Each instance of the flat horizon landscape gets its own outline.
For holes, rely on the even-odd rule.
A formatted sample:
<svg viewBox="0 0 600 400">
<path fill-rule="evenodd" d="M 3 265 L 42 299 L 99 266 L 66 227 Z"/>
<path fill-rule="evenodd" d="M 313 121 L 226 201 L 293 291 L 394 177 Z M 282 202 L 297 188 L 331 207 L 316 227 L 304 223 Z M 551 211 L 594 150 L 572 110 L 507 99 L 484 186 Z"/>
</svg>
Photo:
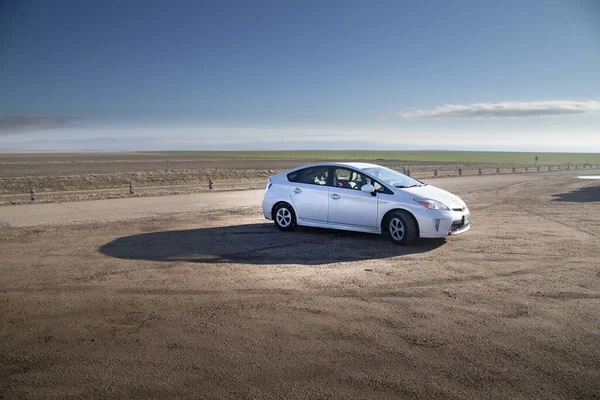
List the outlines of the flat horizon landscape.
<svg viewBox="0 0 600 400">
<path fill-rule="evenodd" d="M 540 165 L 571 163 L 576 164 L 581 163 L 600 164 L 600 153 L 588 152 L 550 152 L 480 151 L 428 150 L 250 150 L 164 150 L 142 151 L 66 151 L 57 150 L 53 151 L 0 151 L 0 163 L 8 160 L 38 158 L 59 159 L 72 157 L 76 155 L 87 156 L 93 159 L 104 157 L 108 158 L 129 156 L 137 159 L 146 157 L 151 158 L 159 158 L 166 156 L 177 159 L 186 158 L 203 158 L 212 159 L 216 158 L 247 159 L 273 159 L 320 160 L 324 161 L 339 160 L 371 160 L 400 161 L 409 163 L 420 162 L 433 163 L 437 162 L 448 163 L 505 163 L 534 164 L 536 155 Z"/>
<path fill-rule="evenodd" d="M 372 162 L 400 170 L 405 166 L 415 178 L 425 178 L 439 176 L 456 176 L 460 169 L 466 175 L 482 173 L 487 174 L 521 172 L 547 172 L 554 170 L 572 168 L 586 169 L 597 168 L 600 163 L 600 154 L 588 153 L 455 152 L 451 151 L 300 151 L 234 151 L 90 152 L 23 152 L 0 153 L 0 205 L 15 204 L 29 201 L 29 192 L 34 188 L 40 195 L 36 201 L 67 201 L 129 196 L 129 184 L 136 186 L 138 195 L 189 193 L 208 190 L 208 178 L 213 179 L 217 190 L 225 190 L 261 187 L 268 177 L 284 170 L 317 161 L 361 161 Z M 538 168 L 534 165 L 538 156 Z"/>
<path fill-rule="evenodd" d="M 321 399 L 325 400 L 600 399 L 600 51 L 600 1 L 299 1 L 0 1 L 0 127 L 0 399 Z"/>
<path fill-rule="evenodd" d="M 433 177 L 436 170 L 439 177 L 457 175 L 460 168 L 465 174 L 477 174 L 480 168 L 484 174 L 503 173 L 536 171 L 535 160 L 537 155 L 540 171 L 546 172 L 563 168 L 597 168 L 600 163 L 600 154 L 588 153 L 547 153 L 420 151 L 409 152 L 349 151 L 288 151 L 236 152 L 183 151 L 177 152 L 49 152 L 0 153 L 0 204 L 15 204 L 29 201 L 29 192 L 33 187 L 41 195 L 36 201 L 67 201 L 129 196 L 129 185 L 147 189 L 143 192 L 137 191 L 138 195 L 189 193 L 207 190 L 207 183 L 209 178 L 216 182 L 216 189 L 236 189 L 260 187 L 267 178 L 274 174 L 303 164 L 330 160 L 375 162 L 401 171 L 403 165 L 410 169 L 413 176 L 420 178 Z"/>
</svg>

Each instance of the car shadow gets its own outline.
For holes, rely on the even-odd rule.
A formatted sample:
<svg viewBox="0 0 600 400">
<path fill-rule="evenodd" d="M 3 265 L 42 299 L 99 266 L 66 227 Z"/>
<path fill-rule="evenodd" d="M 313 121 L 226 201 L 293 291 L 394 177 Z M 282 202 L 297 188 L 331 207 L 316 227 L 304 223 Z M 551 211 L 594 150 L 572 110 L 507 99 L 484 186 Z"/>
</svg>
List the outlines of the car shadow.
<svg viewBox="0 0 600 400">
<path fill-rule="evenodd" d="M 551 195 L 554 197 L 551 201 L 570 202 L 578 203 L 591 202 L 600 202 L 600 186 L 586 186 L 588 187 L 579 188 L 573 191 L 565 193 Z"/>
<path fill-rule="evenodd" d="M 431 251 L 445 243 L 445 239 L 422 240 L 409 247 L 395 245 L 384 236 L 371 234 L 300 227 L 292 232 L 279 232 L 272 223 L 262 223 L 186 230 L 154 232 L 120 237 L 100 247 L 99 252 L 108 256 L 123 259 L 145 260 L 169 262 L 180 261 L 210 263 L 277 264 L 298 264 L 315 265 L 349 261 L 379 259 Z"/>
</svg>

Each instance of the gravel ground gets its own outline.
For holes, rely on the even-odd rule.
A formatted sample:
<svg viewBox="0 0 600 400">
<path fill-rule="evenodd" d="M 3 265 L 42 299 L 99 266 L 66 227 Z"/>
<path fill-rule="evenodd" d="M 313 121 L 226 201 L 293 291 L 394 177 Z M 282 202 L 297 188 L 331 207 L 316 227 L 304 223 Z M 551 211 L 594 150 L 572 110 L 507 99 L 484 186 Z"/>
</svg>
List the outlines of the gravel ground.
<svg viewBox="0 0 600 400">
<path fill-rule="evenodd" d="M 422 241 L 410 248 L 396 247 L 384 237 L 310 228 L 282 234 L 260 216 L 261 191 L 233 192 L 56 204 L 9 206 L 0 208 L 0 398 L 62 399 L 67 398 L 482 398 L 600 398 L 600 181 L 576 179 L 574 172 L 437 179 L 430 182 L 459 194 L 471 208 L 474 226 L 467 234 L 442 240 Z"/>
</svg>

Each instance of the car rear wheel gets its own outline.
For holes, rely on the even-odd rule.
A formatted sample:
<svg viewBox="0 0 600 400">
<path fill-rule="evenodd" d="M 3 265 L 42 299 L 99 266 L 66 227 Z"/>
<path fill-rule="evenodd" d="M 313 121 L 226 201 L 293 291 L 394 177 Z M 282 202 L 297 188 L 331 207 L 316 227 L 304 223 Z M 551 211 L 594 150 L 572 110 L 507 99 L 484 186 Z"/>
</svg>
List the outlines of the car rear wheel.
<svg viewBox="0 0 600 400">
<path fill-rule="evenodd" d="M 274 221 L 277 228 L 283 231 L 289 231 L 293 230 L 296 226 L 296 219 L 295 214 L 293 209 L 288 203 L 283 203 L 275 207 L 274 214 Z"/>
<path fill-rule="evenodd" d="M 416 242 L 418 238 L 416 224 L 414 220 L 407 212 L 401 211 L 395 211 L 387 218 L 387 232 L 393 243 L 400 245 L 410 245 Z"/>
</svg>

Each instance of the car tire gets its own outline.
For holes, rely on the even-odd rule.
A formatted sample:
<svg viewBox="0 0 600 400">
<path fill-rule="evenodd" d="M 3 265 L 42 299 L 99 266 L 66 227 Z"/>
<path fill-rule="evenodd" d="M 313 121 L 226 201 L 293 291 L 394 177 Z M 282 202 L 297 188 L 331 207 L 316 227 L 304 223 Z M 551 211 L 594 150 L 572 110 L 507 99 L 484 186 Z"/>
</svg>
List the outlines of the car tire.
<svg viewBox="0 0 600 400">
<path fill-rule="evenodd" d="M 281 203 L 275 207 L 273 214 L 273 219 L 277 228 L 282 231 L 291 231 L 296 228 L 296 217 L 293 208 L 289 204 L 285 203 Z"/>
<path fill-rule="evenodd" d="M 413 244 L 418 240 L 417 226 L 415 221 L 411 215 L 404 211 L 395 211 L 388 216 L 386 225 L 387 232 L 392 242 L 399 245 L 408 246 Z"/>
</svg>

